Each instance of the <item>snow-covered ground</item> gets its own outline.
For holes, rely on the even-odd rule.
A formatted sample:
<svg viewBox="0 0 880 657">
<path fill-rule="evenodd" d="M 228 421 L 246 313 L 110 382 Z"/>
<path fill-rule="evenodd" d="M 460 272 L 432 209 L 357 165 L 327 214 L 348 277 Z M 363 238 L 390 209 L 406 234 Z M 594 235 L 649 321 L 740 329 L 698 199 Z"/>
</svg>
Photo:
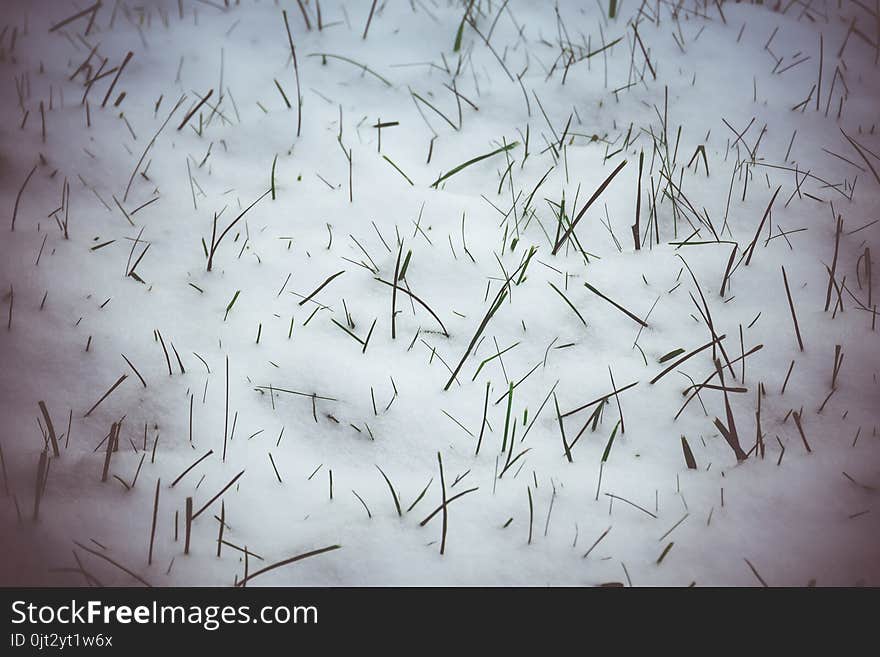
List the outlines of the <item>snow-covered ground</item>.
<svg viewBox="0 0 880 657">
<path fill-rule="evenodd" d="M 872 0 L 751 3 L 680 1 L 565 2 L 405 0 L 331 2 L 188 0 L 73 2 L 6 2 L 0 22 L 0 205 L 0 403 L 2 584 L 235 585 L 343 585 L 435 584 L 829 585 L 880 584 L 877 297 L 871 270 L 880 234 L 878 8 Z M 290 557 L 334 546 L 339 548 L 256 574 Z"/>
</svg>

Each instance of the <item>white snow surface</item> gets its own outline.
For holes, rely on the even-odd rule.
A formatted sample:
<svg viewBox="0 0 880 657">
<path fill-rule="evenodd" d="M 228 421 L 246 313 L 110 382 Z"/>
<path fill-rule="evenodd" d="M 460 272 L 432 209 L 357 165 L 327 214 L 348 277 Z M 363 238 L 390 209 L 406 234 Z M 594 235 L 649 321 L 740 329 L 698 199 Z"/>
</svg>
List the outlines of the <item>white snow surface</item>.
<svg viewBox="0 0 880 657">
<path fill-rule="evenodd" d="M 735 585 L 880 585 L 877 348 L 866 248 L 874 255 L 880 230 L 880 140 L 874 131 L 880 99 L 876 19 L 857 3 L 786 3 L 623 2 L 610 20 L 607 2 L 475 2 L 454 51 L 467 2 L 379 1 L 364 40 L 371 2 L 322 2 L 305 2 L 311 30 L 295 1 L 104 2 L 86 36 L 89 15 L 49 32 L 50 27 L 88 7 L 82 2 L 6 2 L 1 21 L 0 180 L 0 435 L 5 471 L 0 507 L 1 584 L 138 585 L 103 554 L 152 585 L 232 585 L 264 566 L 326 546 L 342 547 L 256 576 L 248 585 Z M 692 351 L 712 340 L 702 296 L 725 354 L 717 349 L 740 442 L 750 457 L 739 463 L 714 421 L 729 422 L 717 376 L 674 418 L 691 391 L 716 371 L 709 347 L 652 384 L 674 350 Z M 42 399 L 59 438 L 34 522 L 35 476 L 45 442 Z M 569 223 L 607 177 L 626 161 L 554 256 L 560 201 Z M 495 298 L 534 247 L 525 276 L 517 275 L 448 389 L 444 389 Z M 190 554 L 184 555 L 186 497 L 199 510 L 242 470 L 239 480 L 192 522 Z M 297 136 L 297 85 L 281 10 L 287 10 L 301 83 L 301 134 Z M 275 186 L 223 237 L 206 272 L 215 213 L 219 233 L 271 187 Z M 396 339 L 392 339 L 392 286 L 399 246 L 404 260 L 411 253 L 396 299 Z M 830 307 L 824 311 L 838 215 L 843 219 Z M 119 444 L 102 483 L 107 434 L 121 418 Z M 94 81 L 83 105 L 87 77 L 118 66 L 132 53 L 103 108 L 115 72 Z M 432 184 L 460 164 L 515 142 L 516 146 Z M 439 453 L 447 498 L 473 488 L 420 526 L 442 500 Z M 593 409 L 557 418 L 602 397 L 600 421 L 585 427 Z M 784 265 L 804 346 L 800 351 L 783 280 Z M 643 152 L 639 252 L 632 240 Z M 152 565 L 148 558 L 156 481 L 160 492 Z M 585 282 L 647 323 L 646 328 L 589 289 Z M 216 554 L 222 500 L 226 522 L 221 557 Z M 723 297 L 719 291 L 735 244 L 734 268 Z M 687 469 L 681 437 L 685 436 L 698 468 Z M 90 413 L 90 409 L 123 374 L 126 379 Z M 834 386 L 835 344 L 844 354 Z M 441 323 L 404 291 L 426 302 Z M 749 264 L 740 259 L 756 238 Z"/>
</svg>

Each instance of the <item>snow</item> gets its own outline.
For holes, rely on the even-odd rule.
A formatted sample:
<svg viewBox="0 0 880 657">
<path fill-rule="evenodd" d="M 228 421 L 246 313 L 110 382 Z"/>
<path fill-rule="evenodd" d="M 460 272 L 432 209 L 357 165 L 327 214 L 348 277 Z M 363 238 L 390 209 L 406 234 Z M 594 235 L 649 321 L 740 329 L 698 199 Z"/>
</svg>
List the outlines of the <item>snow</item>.
<svg viewBox="0 0 880 657">
<path fill-rule="evenodd" d="M 363 39 L 371 2 L 325 3 L 304 2 L 311 29 L 294 1 L 104 3 L 87 35 L 88 15 L 50 32 L 48 28 L 85 8 L 68 2 L 7 2 L 0 48 L 3 80 L 0 204 L 7 209 L 0 247 L 3 325 L 0 329 L 0 436 L 6 475 L 0 510 L 3 584 L 131 585 L 138 581 L 97 555 L 111 558 L 153 585 L 232 585 L 263 566 L 328 545 L 342 548 L 256 576 L 248 585 L 703 585 L 878 585 L 877 340 L 864 253 L 880 236 L 876 111 L 880 98 L 874 17 L 854 3 L 770 4 L 644 3 L 636 34 L 639 3 L 625 0 L 612 20 L 603 3 L 478 2 L 453 51 L 466 2 L 380 2 Z M 709 347 L 652 384 L 674 349 L 694 350 L 710 341 L 701 294 L 726 355 L 719 352 L 729 397 L 745 459 L 740 464 L 713 420 L 728 424 L 723 391 L 704 387 L 675 420 L 688 388 L 715 372 Z M 584 430 L 567 460 L 552 390 L 562 414 L 607 396 L 596 430 Z M 44 399 L 61 446 L 50 465 L 37 521 L 33 517 L 36 466 L 45 445 L 39 401 Z M 197 511 L 242 470 L 244 475 L 223 496 L 226 542 L 217 558 L 220 498 L 193 521 L 190 554 L 183 554 L 186 497 Z M 533 248 L 523 280 L 517 276 L 448 390 L 443 390 L 505 281 Z M 553 256 L 561 198 L 569 222 L 624 158 L 626 163 Z M 134 53 L 102 107 L 115 72 L 94 82 L 84 106 L 85 72 L 74 74 L 95 46 L 90 76 Z M 844 220 L 835 272 L 844 307 L 824 310 L 838 214 Z M 301 133 L 297 138 L 296 80 L 281 10 L 287 10 L 302 84 Z M 443 513 L 419 525 L 442 501 L 439 453 L 448 497 L 477 488 L 448 504 L 448 530 L 441 556 Z M 412 252 L 396 301 L 396 340 L 391 337 L 392 286 L 400 243 L 402 259 Z M 271 186 L 275 186 L 223 237 L 206 272 L 214 215 L 218 234 Z M 105 438 L 121 417 L 120 441 L 104 483 Z M 632 235 L 642 151 L 641 250 L 635 251 Z M 467 167 L 432 188 L 443 172 L 516 141 L 516 147 Z M 570 445 L 594 407 L 561 420 Z M 741 261 L 777 188 L 781 187 L 747 265 Z M 784 265 L 804 346 L 800 351 L 781 273 Z M 148 560 L 156 482 L 160 491 L 152 564 Z M 502 452 L 510 382 L 514 383 L 508 433 L 513 453 Z M 585 282 L 648 324 L 645 328 L 585 287 Z M 755 447 L 759 385 L 764 458 Z M 687 469 L 680 436 L 686 436 L 698 468 Z M 724 297 L 719 293 L 734 243 L 738 245 Z M 437 313 L 449 337 L 425 308 L 409 300 L 408 289 Z M 127 377 L 90 415 L 86 413 L 123 374 Z M 835 359 L 835 344 L 844 355 L 830 400 Z M 180 130 L 177 126 L 211 89 L 212 95 Z M 399 496 L 400 517 L 380 467 Z M 330 275 L 345 271 L 302 304 Z M 823 74 L 817 111 L 820 43 Z M 213 451 L 172 487 L 181 472 Z"/>
</svg>

